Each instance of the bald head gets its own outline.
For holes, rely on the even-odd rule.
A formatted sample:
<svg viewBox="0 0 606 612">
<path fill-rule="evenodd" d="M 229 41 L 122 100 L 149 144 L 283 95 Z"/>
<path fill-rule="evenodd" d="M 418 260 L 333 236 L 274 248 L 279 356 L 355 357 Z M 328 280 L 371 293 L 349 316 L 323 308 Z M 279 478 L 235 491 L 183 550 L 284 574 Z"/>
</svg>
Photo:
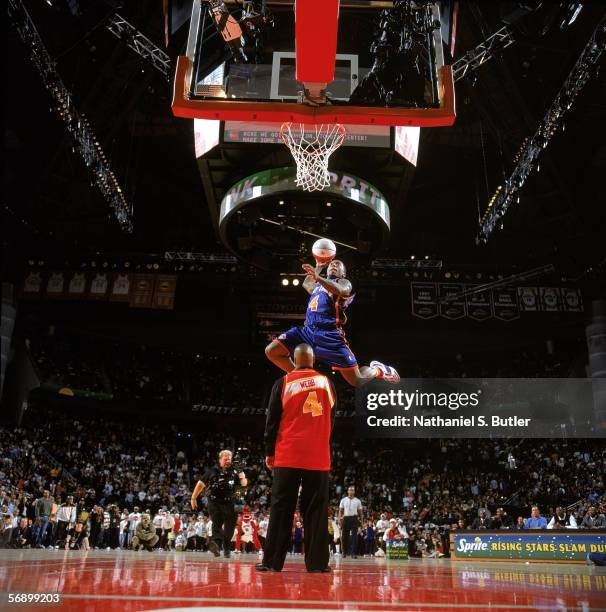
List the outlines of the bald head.
<svg viewBox="0 0 606 612">
<path fill-rule="evenodd" d="M 312 347 L 307 344 L 303 343 L 298 345 L 297 345 L 294 351 L 294 362 L 296 368 L 309 368 L 313 367 L 314 361 L 314 353 Z"/>
</svg>

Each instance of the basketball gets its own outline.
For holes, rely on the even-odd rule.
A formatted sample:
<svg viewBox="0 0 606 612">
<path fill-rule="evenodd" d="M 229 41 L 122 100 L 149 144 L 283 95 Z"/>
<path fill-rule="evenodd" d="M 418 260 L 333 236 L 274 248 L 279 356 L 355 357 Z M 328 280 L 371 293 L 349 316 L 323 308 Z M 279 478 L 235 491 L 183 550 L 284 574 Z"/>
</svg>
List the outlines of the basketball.
<svg viewBox="0 0 606 612">
<path fill-rule="evenodd" d="M 314 258 L 318 264 L 328 263 L 333 260 L 336 254 L 336 246 L 331 240 L 323 238 L 317 240 L 313 245 L 312 252 Z"/>
</svg>

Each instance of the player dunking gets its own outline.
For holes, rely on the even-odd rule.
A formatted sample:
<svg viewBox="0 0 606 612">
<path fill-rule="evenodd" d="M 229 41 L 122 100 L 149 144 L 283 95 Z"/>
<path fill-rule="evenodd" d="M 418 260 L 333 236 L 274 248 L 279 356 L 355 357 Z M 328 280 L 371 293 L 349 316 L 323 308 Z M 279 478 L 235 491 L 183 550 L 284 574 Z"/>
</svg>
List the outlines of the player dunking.
<svg viewBox="0 0 606 612">
<path fill-rule="evenodd" d="M 303 343 L 309 344 L 313 349 L 317 358 L 341 373 L 345 380 L 353 386 L 360 386 L 375 378 L 381 378 L 392 383 L 397 383 L 400 379 L 398 372 L 394 368 L 373 360 L 369 366 L 360 367 L 346 340 L 342 327 L 346 322 L 345 310 L 353 298 L 351 282 L 345 278 L 346 270 L 344 264 L 339 260 L 333 260 L 327 266 L 327 278 L 320 277 L 320 273 L 326 264 L 319 264 L 315 267 L 305 263 L 302 268 L 308 273 L 302 285 L 310 295 L 304 326 L 291 328 L 274 340 L 266 347 L 265 352 L 270 361 L 286 372 L 291 372 L 295 367 L 290 355 L 296 346 Z"/>
</svg>

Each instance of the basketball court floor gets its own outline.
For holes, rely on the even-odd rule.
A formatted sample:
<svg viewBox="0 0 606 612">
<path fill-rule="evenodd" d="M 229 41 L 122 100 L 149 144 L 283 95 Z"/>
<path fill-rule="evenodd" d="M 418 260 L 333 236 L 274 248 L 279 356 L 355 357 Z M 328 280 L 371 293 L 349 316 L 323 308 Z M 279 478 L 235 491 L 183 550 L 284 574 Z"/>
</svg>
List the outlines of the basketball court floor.
<svg viewBox="0 0 606 612">
<path fill-rule="evenodd" d="M 207 612 L 225 610 L 232 612 L 253 608 L 276 611 L 283 610 L 429 611 L 524 611 L 528 610 L 593 612 L 606 609 L 606 569 L 574 564 L 465 563 L 431 559 L 400 561 L 390 561 L 383 559 L 331 560 L 332 574 L 307 574 L 299 557 L 289 557 L 282 573 L 259 573 L 255 571 L 256 555 L 237 555 L 228 560 L 211 558 L 208 553 L 156 553 L 121 551 L 98 551 L 28 550 L 24 551 L 2 550 L 0 554 L 1 610 L 37 610 L 48 607 L 77 611 L 203 610 Z M 8 604 L 8 593 L 58 593 L 64 596 L 60 605 Z"/>
</svg>

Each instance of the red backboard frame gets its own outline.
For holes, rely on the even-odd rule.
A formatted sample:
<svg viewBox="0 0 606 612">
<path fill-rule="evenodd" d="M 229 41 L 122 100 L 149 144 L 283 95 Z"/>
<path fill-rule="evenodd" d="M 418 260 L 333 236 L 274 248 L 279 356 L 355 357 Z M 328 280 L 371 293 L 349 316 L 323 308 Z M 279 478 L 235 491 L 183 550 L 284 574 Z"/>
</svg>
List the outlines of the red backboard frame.
<svg viewBox="0 0 606 612">
<path fill-rule="evenodd" d="M 454 84 L 451 67 L 445 64 L 438 71 L 440 108 L 370 107 L 338 104 L 315 107 L 304 104 L 275 102 L 236 101 L 225 98 L 198 100 L 189 97 L 193 64 L 187 56 L 178 56 L 174 84 L 172 107 L 173 114 L 178 117 L 214 120 L 230 120 L 272 122 L 278 123 L 291 122 L 314 124 L 341 123 L 341 124 L 434 127 L 453 125 L 456 117 Z"/>
</svg>

